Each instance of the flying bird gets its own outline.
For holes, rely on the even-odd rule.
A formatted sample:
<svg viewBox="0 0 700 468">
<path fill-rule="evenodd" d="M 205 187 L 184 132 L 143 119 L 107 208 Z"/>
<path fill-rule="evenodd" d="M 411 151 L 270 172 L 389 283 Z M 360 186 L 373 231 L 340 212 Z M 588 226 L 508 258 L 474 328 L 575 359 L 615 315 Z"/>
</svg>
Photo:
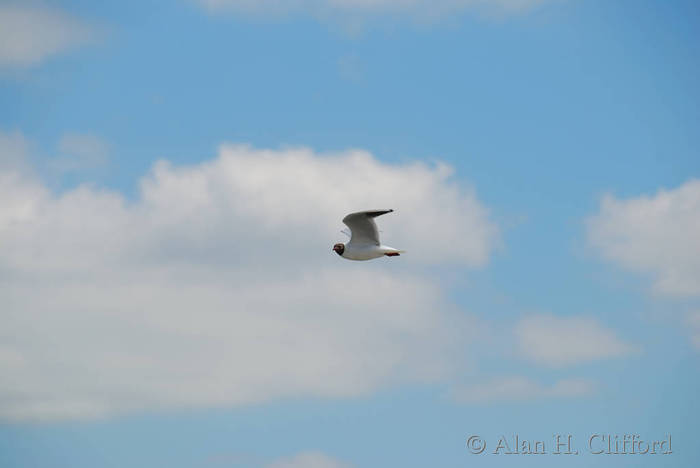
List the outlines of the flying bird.
<svg viewBox="0 0 700 468">
<path fill-rule="evenodd" d="M 333 248 L 336 253 L 345 259 L 362 261 L 377 258 L 384 256 L 399 256 L 403 251 L 381 244 L 379 237 L 379 233 L 374 218 L 394 211 L 391 209 L 387 210 L 378 210 L 364 211 L 348 214 L 342 221 L 351 230 L 350 241 L 346 244 L 340 243 L 336 243 Z"/>
</svg>

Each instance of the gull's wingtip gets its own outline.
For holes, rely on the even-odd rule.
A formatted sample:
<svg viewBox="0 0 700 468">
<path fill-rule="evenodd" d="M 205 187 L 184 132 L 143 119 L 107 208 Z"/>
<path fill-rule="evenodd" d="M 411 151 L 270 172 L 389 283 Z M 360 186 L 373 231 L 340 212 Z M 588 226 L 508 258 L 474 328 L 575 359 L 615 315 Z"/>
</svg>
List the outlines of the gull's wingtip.
<svg viewBox="0 0 700 468">
<path fill-rule="evenodd" d="M 379 210 L 372 210 L 365 212 L 368 216 L 373 217 L 377 217 L 385 214 L 394 212 L 394 209 L 381 209 Z"/>
</svg>

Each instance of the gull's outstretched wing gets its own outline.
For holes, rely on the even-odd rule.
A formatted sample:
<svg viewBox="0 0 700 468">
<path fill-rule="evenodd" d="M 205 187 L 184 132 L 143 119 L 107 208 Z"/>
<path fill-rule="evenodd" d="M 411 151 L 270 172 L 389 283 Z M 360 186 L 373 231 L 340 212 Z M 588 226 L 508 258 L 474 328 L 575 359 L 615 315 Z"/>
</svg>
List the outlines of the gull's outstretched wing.
<svg viewBox="0 0 700 468">
<path fill-rule="evenodd" d="M 351 231 L 351 235 L 350 244 L 363 244 L 380 245 L 379 236 L 376 224 L 373 218 L 380 216 L 387 213 L 393 212 L 393 208 L 386 210 L 375 210 L 358 212 L 349 214 L 343 219 L 343 223 L 346 224 Z"/>
</svg>

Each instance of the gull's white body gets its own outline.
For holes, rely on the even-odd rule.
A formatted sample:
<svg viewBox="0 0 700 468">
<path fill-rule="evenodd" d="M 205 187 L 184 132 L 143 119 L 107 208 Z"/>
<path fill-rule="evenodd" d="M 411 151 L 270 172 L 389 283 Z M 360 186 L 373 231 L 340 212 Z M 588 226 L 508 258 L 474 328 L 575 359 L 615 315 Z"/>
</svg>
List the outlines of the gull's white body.
<svg viewBox="0 0 700 468">
<path fill-rule="evenodd" d="M 354 245 L 351 243 L 347 243 L 345 249 L 345 250 L 341 256 L 346 259 L 363 261 L 381 257 L 390 254 L 398 255 L 401 251 L 385 245 Z"/>
<path fill-rule="evenodd" d="M 376 224 L 373 218 L 394 211 L 392 210 L 375 210 L 371 211 L 365 211 L 349 214 L 343 219 L 343 223 L 347 225 L 351 232 L 351 236 L 350 241 L 346 244 L 336 244 L 333 250 L 345 259 L 360 261 L 369 260 L 385 256 L 398 256 L 403 252 L 387 245 L 381 244 Z"/>
</svg>

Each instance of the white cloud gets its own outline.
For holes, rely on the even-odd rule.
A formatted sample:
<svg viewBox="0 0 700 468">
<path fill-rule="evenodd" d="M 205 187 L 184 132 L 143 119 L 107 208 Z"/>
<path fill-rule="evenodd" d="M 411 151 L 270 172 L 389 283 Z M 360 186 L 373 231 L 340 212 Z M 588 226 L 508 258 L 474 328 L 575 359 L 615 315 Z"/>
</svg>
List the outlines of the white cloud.
<svg viewBox="0 0 700 468">
<path fill-rule="evenodd" d="M 58 145 L 58 149 L 62 154 L 49 161 L 49 164 L 52 169 L 59 172 L 71 172 L 98 168 L 106 166 L 109 160 L 109 145 L 100 138 L 94 135 L 86 134 L 69 133 L 61 137 Z"/>
<path fill-rule="evenodd" d="M 347 15 L 404 15 L 434 18 L 471 9 L 475 9 L 505 13 L 512 13 L 524 11 L 552 0 L 195 0 L 211 11 L 232 11 L 257 14 L 270 14 L 274 15 L 298 12 L 304 12 L 323 16 L 336 14 Z"/>
<path fill-rule="evenodd" d="M 37 5 L 17 3 L 11 3 L 0 4 L 0 67 L 24 67 L 37 64 L 49 57 L 55 55 L 73 47 L 81 45 L 90 41 L 94 34 L 92 27 L 80 20 L 61 11 Z"/>
<path fill-rule="evenodd" d="M 294 456 L 282 458 L 271 463 L 265 466 L 265 468 L 350 468 L 351 465 L 331 457 L 320 452 L 303 452 Z"/>
<path fill-rule="evenodd" d="M 36 207 L 36 201 L 45 195 L 45 190 L 42 185 L 27 176 L 31 171 L 31 165 L 29 159 L 29 144 L 19 132 L 8 133 L 0 132 L 0 233 L 3 226 L 9 226 L 31 219 Z M 0 275 L 4 271 L 0 268 Z"/>
<path fill-rule="evenodd" d="M 559 367 L 587 362 L 602 359 L 627 355 L 635 351 L 635 347 L 621 341 L 612 331 L 605 328 L 594 319 L 589 317 L 558 317 L 551 315 L 535 315 L 523 318 L 516 326 L 515 333 L 518 345 L 518 352 L 523 358 L 539 364 L 554 367 Z"/>
<path fill-rule="evenodd" d="M 598 249 L 604 257 L 631 271 L 650 273 L 654 278 L 654 290 L 659 293 L 676 296 L 691 295 L 700 295 L 700 180 L 694 179 L 673 190 L 661 190 L 654 196 L 643 196 L 621 200 L 609 195 L 603 198 L 599 213 L 588 219 L 588 238 L 591 245 Z"/>
<path fill-rule="evenodd" d="M 508 376 L 494 379 L 488 382 L 454 388 L 450 393 L 451 398 L 456 402 L 468 404 L 476 404 L 492 402 L 529 400 L 547 398 L 561 398 L 586 396 L 595 392 L 595 384 L 589 380 L 577 378 L 560 380 L 551 385 L 545 385 L 529 378 L 518 376 Z"/>
<path fill-rule="evenodd" d="M 323 156 L 306 149 L 256 150 L 246 146 L 223 146 L 216 159 L 183 168 L 160 161 L 142 181 L 140 196 L 132 202 L 119 193 L 82 186 L 57 196 L 32 177 L 10 165 L 0 169 L 0 292 L 2 299 L 0 338 L 0 419 L 24 420 L 96 417 L 129 410 L 247 404 L 291 397 L 350 397 L 404 382 L 433 382 L 447 377 L 464 365 L 464 343 L 469 323 L 451 308 L 439 286 L 421 274 L 418 265 L 448 263 L 476 266 L 486 264 L 498 233 L 474 193 L 452 182 L 446 166 L 388 165 L 359 150 Z M 330 250 L 340 237 L 341 217 L 352 210 L 387 206 L 398 211 L 379 220 L 388 243 L 410 250 L 405 256 L 366 263 L 345 262 Z M 0 149 L 0 156 L 18 145 L 10 143 Z"/>
</svg>

